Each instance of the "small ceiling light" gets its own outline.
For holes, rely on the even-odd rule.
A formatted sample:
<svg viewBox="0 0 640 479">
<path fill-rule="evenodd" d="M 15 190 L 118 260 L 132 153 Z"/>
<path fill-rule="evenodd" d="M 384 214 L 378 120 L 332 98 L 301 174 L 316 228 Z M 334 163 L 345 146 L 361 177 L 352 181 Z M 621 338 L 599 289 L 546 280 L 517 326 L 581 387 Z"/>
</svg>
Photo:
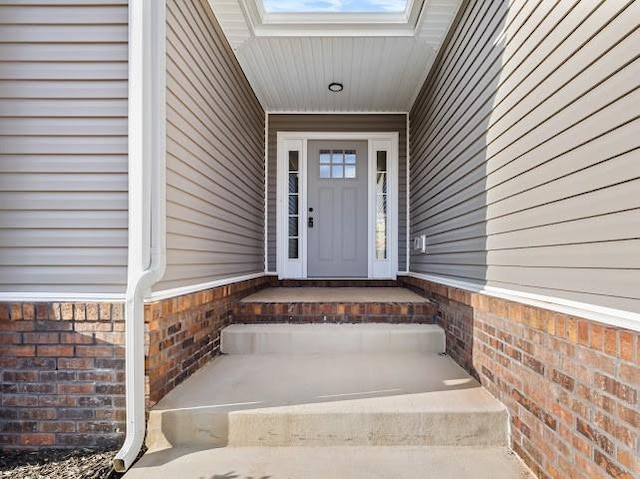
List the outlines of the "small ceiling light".
<svg viewBox="0 0 640 479">
<path fill-rule="evenodd" d="M 340 83 L 333 82 L 328 85 L 328 89 L 332 92 L 336 92 L 334 93 L 340 92 L 344 89 L 343 85 L 344 84 Z"/>
</svg>

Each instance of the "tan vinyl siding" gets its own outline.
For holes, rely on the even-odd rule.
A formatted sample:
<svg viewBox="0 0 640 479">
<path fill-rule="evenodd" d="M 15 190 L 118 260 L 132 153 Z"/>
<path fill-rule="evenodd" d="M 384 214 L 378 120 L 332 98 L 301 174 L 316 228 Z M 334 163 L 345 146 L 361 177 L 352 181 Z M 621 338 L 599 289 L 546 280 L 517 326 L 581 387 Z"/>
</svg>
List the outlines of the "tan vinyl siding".
<svg viewBox="0 0 640 479">
<path fill-rule="evenodd" d="M 126 1 L 110 0 L 43 2 L 34 1 L 4 2 L 0 6 L 0 292 L 123 293 L 126 287 L 127 244 L 127 109 L 128 7 Z"/>
<path fill-rule="evenodd" d="M 167 0 L 167 269 L 164 279 L 154 287 L 155 291 L 204 283 L 216 280 L 264 271 L 264 113 L 236 60 L 206 0 Z"/>
<path fill-rule="evenodd" d="M 609 0 L 602 2 L 580 1 L 494 2 L 469 1 L 462 11 L 411 112 L 411 235 L 428 234 L 428 254 L 412 252 L 411 271 L 436 275 L 632 311 L 640 312 L 640 91 L 640 2 Z"/>
<path fill-rule="evenodd" d="M 399 271 L 406 271 L 406 241 L 407 237 L 406 206 L 406 170 L 407 154 L 406 115 L 402 114 L 269 114 L 268 149 L 268 265 L 269 271 L 276 272 L 276 212 L 277 190 L 277 135 L 278 131 L 320 132 L 324 131 L 339 132 L 399 132 L 399 166 L 398 171 L 399 177 L 398 206 L 399 216 L 398 220 L 399 264 Z"/>
</svg>

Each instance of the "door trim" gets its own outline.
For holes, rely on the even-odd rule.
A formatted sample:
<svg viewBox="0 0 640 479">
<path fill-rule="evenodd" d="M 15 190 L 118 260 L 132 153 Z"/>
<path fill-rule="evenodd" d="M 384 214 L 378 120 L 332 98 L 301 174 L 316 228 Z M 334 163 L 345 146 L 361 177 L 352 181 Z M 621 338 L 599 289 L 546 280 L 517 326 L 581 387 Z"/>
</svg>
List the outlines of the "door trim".
<svg viewBox="0 0 640 479">
<path fill-rule="evenodd" d="M 307 144 L 309 140 L 360 140 L 368 142 L 368 175 L 367 190 L 368 216 L 367 237 L 368 279 L 396 279 L 398 272 L 398 154 L 399 132 L 277 132 L 277 193 L 276 216 L 276 238 L 277 274 L 280 279 L 308 279 L 307 270 L 307 220 L 308 216 L 307 197 Z M 376 176 L 376 151 L 386 151 L 388 160 L 388 218 L 387 257 L 384 261 L 375 259 L 374 235 L 376 194 L 374 184 Z M 297 259 L 288 259 L 288 151 L 298 151 L 300 160 L 299 173 L 299 199 L 300 203 L 299 220 L 299 254 Z"/>
</svg>

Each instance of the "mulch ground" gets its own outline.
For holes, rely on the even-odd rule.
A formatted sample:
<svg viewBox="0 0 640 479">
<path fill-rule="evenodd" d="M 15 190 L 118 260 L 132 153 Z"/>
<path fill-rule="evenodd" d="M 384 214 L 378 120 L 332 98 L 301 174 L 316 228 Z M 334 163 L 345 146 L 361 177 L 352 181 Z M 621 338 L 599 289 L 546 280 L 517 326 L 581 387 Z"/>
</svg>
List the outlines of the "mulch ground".
<svg viewBox="0 0 640 479">
<path fill-rule="evenodd" d="M 112 470 L 111 461 L 117 450 L 104 450 L 100 451 L 85 449 L 71 450 L 6 451 L 0 453 L 0 479 L 42 479 L 46 478 L 65 479 L 114 479 L 123 476 Z"/>
</svg>

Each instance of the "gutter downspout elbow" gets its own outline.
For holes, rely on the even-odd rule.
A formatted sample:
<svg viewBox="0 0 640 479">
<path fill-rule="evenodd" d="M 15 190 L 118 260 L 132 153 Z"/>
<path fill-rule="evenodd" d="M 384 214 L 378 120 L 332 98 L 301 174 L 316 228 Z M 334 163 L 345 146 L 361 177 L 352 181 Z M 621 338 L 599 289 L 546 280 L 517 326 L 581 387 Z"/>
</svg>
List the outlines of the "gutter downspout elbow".
<svg viewBox="0 0 640 479">
<path fill-rule="evenodd" d="M 129 0 L 129 8 L 128 147 L 128 180 L 129 215 L 128 238 L 128 275 L 125 310 L 126 424 L 126 436 L 123 445 L 113 460 L 113 466 L 116 472 L 126 472 L 136 459 L 143 445 L 146 429 L 145 373 L 145 339 L 144 300 L 151 287 L 163 277 L 166 269 L 166 87 L 166 5 L 165 0 Z"/>
<path fill-rule="evenodd" d="M 127 292 L 127 298 L 125 308 L 125 315 L 127 319 L 126 332 L 126 381 L 127 385 L 126 408 L 127 413 L 126 434 L 125 441 L 113 461 L 113 466 L 116 472 L 125 472 L 133 464 L 142 448 L 145 437 L 146 429 L 145 371 L 145 334 L 144 311 L 144 296 L 147 290 L 163 276 L 166 265 L 164 254 L 160 254 L 156 265 L 142 273 Z"/>
</svg>

